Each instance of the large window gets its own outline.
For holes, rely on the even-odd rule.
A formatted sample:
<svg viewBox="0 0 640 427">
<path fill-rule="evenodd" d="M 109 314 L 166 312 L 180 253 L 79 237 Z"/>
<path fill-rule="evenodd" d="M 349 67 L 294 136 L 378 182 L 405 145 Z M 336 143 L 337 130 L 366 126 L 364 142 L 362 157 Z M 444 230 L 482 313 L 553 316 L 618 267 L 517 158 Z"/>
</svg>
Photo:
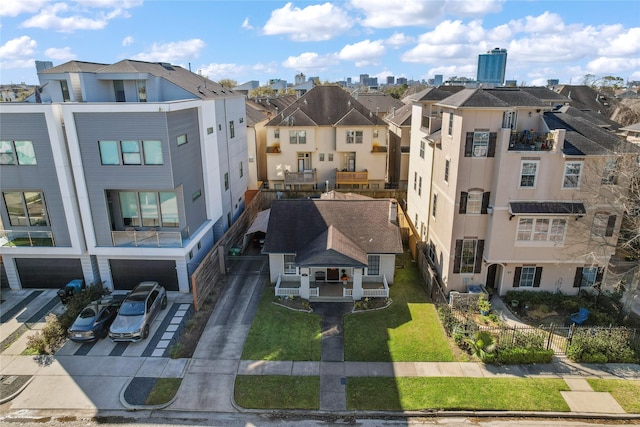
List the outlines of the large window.
<svg viewBox="0 0 640 427">
<path fill-rule="evenodd" d="M 581 174 L 582 162 L 566 162 L 565 167 L 562 188 L 579 188 Z"/>
<path fill-rule="evenodd" d="M 370 275 L 379 275 L 380 273 L 380 256 L 378 255 L 368 255 L 368 263 L 367 274 Z"/>
<path fill-rule="evenodd" d="M 99 147 L 102 165 L 163 165 L 162 142 L 155 140 L 145 140 L 143 141 L 133 140 L 113 141 L 107 140 L 100 140 Z"/>
<path fill-rule="evenodd" d="M 464 240 L 462 246 L 461 260 L 460 269 L 460 273 L 473 273 L 475 264 L 476 256 L 476 250 L 477 240 Z"/>
<path fill-rule="evenodd" d="M 519 283 L 519 287 L 533 287 L 535 279 L 536 267 L 522 267 Z"/>
<path fill-rule="evenodd" d="M 297 131 L 293 130 L 292 130 L 290 131 L 289 132 L 289 136 L 290 144 L 306 144 L 306 131 L 302 130 Z"/>
<path fill-rule="evenodd" d="M 482 260 L 484 245 L 484 240 L 468 239 L 460 239 L 456 241 L 454 258 L 453 273 L 461 273 L 465 274 L 476 273 L 474 274 L 481 273 L 482 267 Z"/>
<path fill-rule="evenodd" d="M 473 140 L 472 157 L 487 157 L 489 138 L 489 131 L 477 131 L 473 133 Z"/>
<path fill-rule="evenodd" d="M 284 274 L 296 274 L 295 255 L 296 254 L 285 254 L 284 257 Z"/>
<path fill-rule="evenodd" d="M 426 141 L 422 140 L 420 142 L 420 147 L 419 156 L 424 159 L 425 155 L 425 142 Z"/>
<path fill-rule="evenodd" d="M 518 222 L 516 241 L 540 241 L 563 242 L 564 240 L 567 222 L 566 219 L 554 218 L 520 218 Z"/>
<path fill-rule="evenodd" d="M 613 235 L 614 230 L 617 216 L 615 215 L 610 215 L 609 213 L 599 212 L 594 215 L 594 218 L 591 232 L 592 236 L 599 237 L 609 237 Z"/>
<path fill-rule="evenodd" d="M 461 192 L 460 197 L 460 201 L 459 214 L 487 214 L 490 196 L 490 192 L 484 192 L 476 190 L 475 191 Z"/>
<path fill-rule="evenodd" d="M 478 191 L 470 191 L 467 196 L 467 205 L 466 214 L 480 214 L 481 212 L 483 197 L 483 193 Z"/>
<path fill-rule="evenodd" d="M 592 287 L 598 285 L 602 282 L 604 272 L 604 268 L 596 266 L 590 266 L 588 267 L 578 267 L 576 270 L 576 274 L 574 280 L 573 287 L 585 288 Z"/>
<path fill-rule="evenodd" d="M 179 227 L 179 219 L 176 194 L 172 192 L 119 192 L 121 216 L 124 227 Z"/>
<path fill-rule="evenodd" d="M 0 165 L 36 165 L 37 163 L 34 149 L 31 141 L 0 141 Z"/>
<path fill-rule="evenodd" d="M 351 144 L 355 143 L 362 144 L 363 142 L 363 131 L 347 130 L 346 133 L 346 142 L 347 144 Z"/>
<path fill-rule="evenodd" d="M 538 161 L 524 161 L 521 163 L 521 167 L 520 188 L 535 188 L 536 184 L 537 171 L 538 167 Z"/>
<path fill-rule="evenodd" d="M 12 226 L 47 226 L 48 222 L 46 212 L 43 196 L 41 192 L 4 192 L 3 195 L 9 218 L 9 221 Z"/>
</svg>

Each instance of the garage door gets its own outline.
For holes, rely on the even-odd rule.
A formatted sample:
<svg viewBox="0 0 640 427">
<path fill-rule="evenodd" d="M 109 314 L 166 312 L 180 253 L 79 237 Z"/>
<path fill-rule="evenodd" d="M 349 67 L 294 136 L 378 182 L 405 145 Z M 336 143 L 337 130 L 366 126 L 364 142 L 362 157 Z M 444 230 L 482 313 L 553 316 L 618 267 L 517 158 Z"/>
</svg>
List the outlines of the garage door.
<svg viewBox="0 0 640 427">
<path fill-rule="evenodd" d="M 121 290 L 132 290 L 139 282 L 152 280 L 156 281 L 170 291 L 179 291 L 175 261 L 169 260 L 129 260 L 111 259 L 110 265 L 114 289 Z"/>
<path fill-rule="evenodd" d="M 22 288 L 52 288 L 57 289 L 61 288 L 70 281 L 76 279 L 83 279 L 83 274 L 80 259 L 40 258 L 16 258 L 15 262 Z"/>
</svg>

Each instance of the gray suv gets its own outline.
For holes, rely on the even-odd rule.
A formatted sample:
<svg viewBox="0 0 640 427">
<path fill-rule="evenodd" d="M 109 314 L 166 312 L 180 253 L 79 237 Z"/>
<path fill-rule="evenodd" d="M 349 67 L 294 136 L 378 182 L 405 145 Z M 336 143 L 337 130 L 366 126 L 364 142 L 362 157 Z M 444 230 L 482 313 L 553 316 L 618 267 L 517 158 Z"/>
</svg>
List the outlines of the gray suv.
<svg viewBox="0 0 640 427">
<path fill-rule="evenodd" d="M 110 327 L 109 332 L 109 336 L 112 341 L 137 341 L 148 338 L 151 324 L 159 312 L 167 306 L 167 299 L 166 290 L 155 281 L 145 281 L 136 286 L 126 298 L 121 305 L 117 315 Z"/>
</svg>

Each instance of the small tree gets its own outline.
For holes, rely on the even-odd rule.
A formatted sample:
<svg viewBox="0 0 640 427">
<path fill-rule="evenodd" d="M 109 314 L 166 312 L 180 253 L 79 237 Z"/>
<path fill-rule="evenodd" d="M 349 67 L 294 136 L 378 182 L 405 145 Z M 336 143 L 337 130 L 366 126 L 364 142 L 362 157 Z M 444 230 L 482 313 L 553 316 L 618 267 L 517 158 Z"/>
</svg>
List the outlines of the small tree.
<svg viewBox="0 0 640 427">
<path fill-rule="evenodd" d="M 238 85 L 237 81 L 233 79 L 225 78 L 227 79 L 222 79 L 218 81 L 218 83 L 226 88 L 232 89 Z"/>
<path fill-rule="evenodd" d="M 465 340 L 471 349 L 472 355 L 483 361 L 487 359 L 487 355 L 495 350 L 495 341 L 493 337 L 489 332 L 485 331 L 478 331 L 473 339 L 469 339 L 471 338 Z"/>
</svg>

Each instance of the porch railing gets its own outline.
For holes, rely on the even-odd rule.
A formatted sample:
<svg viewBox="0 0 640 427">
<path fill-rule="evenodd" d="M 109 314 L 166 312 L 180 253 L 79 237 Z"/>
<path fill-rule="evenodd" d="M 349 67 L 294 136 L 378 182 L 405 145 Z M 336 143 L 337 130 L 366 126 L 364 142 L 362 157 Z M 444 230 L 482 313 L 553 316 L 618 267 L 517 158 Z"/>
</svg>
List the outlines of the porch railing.
<svg viewBox="0 0 640 427">
<path fill-rule="evenodd" d="M 337 171 L 336 174 L 336 184 L 340 185 L 341 184 L 368 184 L 368 171 L 357 172 Z"/>
<path fill-rule="evenodd" d="M 276 284 L 275 291 L 275 295 L 276 297 L 283 296 L 300 296 L 300 288 L 294 288 L 282 287 L 282 277 L 283 276 L 279 275 Z"/>
<path fill-rule="evenodd" d="M 353 297 L 353 289 L 349 288 L 343 288 L 343 297 Z"/>
<path fill-rule="evenodd" d="M 315 169 L 312 170 L 299 172 L 285 172 L 285 184 L 289 184 L 293 185 L 298 184 L 316 184 L 316 178 L 317 178 Z"/>
<path fill-rule="evenodd" d="M 317 288 L 310 288 L 310 297 L 319 297 L 319 287 L 315 287 Z"/>
<path fill-rule="evenodd" d="M 384 288 L 382 289 L 363 289 L 363 297 L 367 298 L 368 297 L 377 297 L 388 298 L 389 296 L 389 289 L 388 282 L 385 275 L 384 274 L 382 278 L 383 280 L 383 284 Z"/>
<path fill-rule="evenodd" d="M 52 231 L 26 231 L 4 230 L 0 230 L 0 246 L 7 246 L 22 247 L 26 246 L 35 247 L 56 247 Z"/>
</svg>

